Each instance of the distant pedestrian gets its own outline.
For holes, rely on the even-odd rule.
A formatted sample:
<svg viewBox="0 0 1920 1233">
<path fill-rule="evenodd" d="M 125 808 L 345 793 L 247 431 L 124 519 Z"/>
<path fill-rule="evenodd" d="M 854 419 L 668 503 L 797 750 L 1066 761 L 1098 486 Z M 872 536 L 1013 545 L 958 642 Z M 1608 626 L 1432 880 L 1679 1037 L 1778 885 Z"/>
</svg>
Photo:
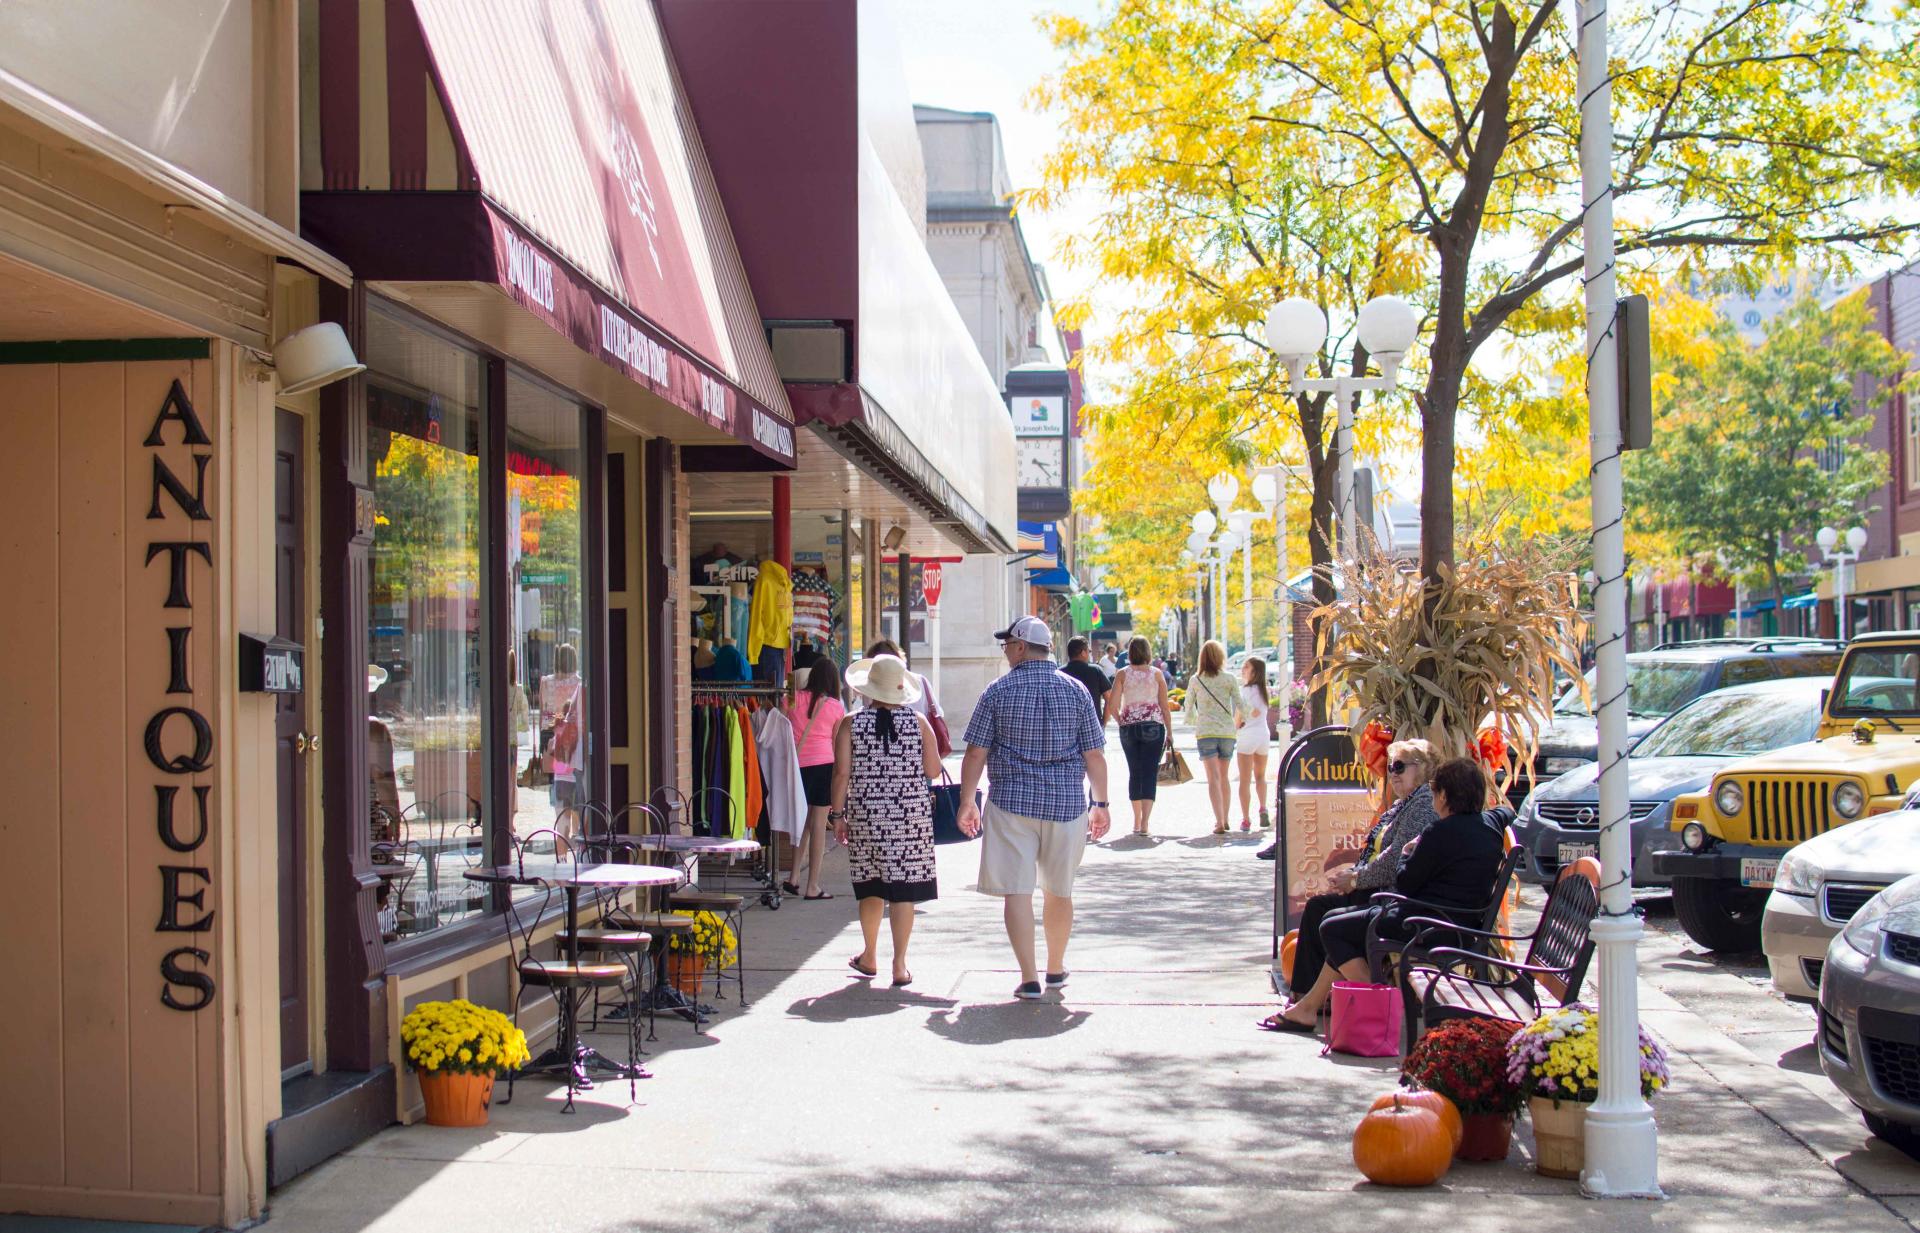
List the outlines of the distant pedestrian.
<svg viewBox="0 0 1920 1233">
<path fill-rule="evenodd" d="M 1094 704 L 1096 713 L 1104 715 L 1105 711 L 1104 699 L 1112 684 L 1110 677 L 1090 661 L 1087 639 L 1075 636 L 1067 642 L 1068 662 L 1061 670 L 1083 685 L 1088 691 Z"/>
<path fill-rule="evenodd" d="M 1239 773 L 1239 800 L 1242 817 L 1241 832 L 1250 832 L 1252 821 L 1250 800 L 1257 801 L 1260 826 L 1264 829 L 1271 824 L 1266 801 L 1267 766 L 1271 745 L 1269 719 L 1272 703 L 1268 688 L 1265 660 L 1250 656 L 1243 665 L 1236 724 L 1235 754 Z"/>
<path fill-rule="evenodd" d="M 1111 641 L 1104 645 L 1101 656 L 1096 665 L 1105 674 L 1109 681 L 1113 679 L 1119 668 L 1116 644 Z"/>
<path fill-rule="evenodd" d="M 923 691 L 919 679 L 898 656 L 883 655 L 854 662 L 846 672 L 847 687 L 870 704 L 839 721 L 835 734 L 833 804 L 829 817 L 838 839 L 846 845 L 865 949 L 848 964 L 865 979 L 877 975 L 877 939 L 882 916 L 889 919 L 892 941 L 892 986 L 899 989 L 912 983 L 907 951 L 917 904 L 938 898 L 929 780 L 941 772 L 931 723 L 912 709 Z"/>
<path fill-rule="evenodd" d="M 1103 838 L 1109 829 L 1104 727 L 1085 688 L 1056 668 L 1050 658 L 1051 635 L 1044 621 L 1025 615 L 997 635 L 1010 670 L 983 690 L 965 733 L 959 824 L 971 836 L 986 830 L 977 887 L 982 893 L 1004 897 L 1004 922 L 1022 977 L 1014 996 L 1031 1001 L 1067 983 L 1064 960 L 1073 922 L 1072 890 L 1086 842 Z M 1032 895 L 1036 883 L 1043 893 L 1047 962 L 1044 988 L 1036 965 Z M 974 797 L 984 771 L 989 772 L 989 793 L 983 817 Z"/>
<path fill-rule="evenodd" d="M 1170 746 L 1172 729 L 1166 676 L 1149 661 L 1149 644 L 1144 637 L 1135 636 L 1129 644 L 1129 666 L 1119 670 L 1107 700 L 1107 717 L 1117 721 L 1121 747 L 1129 768 L 1128 793 L 1134 816 L 1133 835 L 1146 835 L 1157 794 L 1158 772 L 1163 753 Z"/>
<path fill-rule="evenodd" d="M 1185 706 L 1197 738 L 1198 754 L 1205 772 L 1214 821 L 1213 834 L 1226 834 L 1229 828 L 1232 762 L 1236 743 L 1237 686 L 1224 671 L 1226 650 L 1219 640 L 1208 640 L 1201 648 L 1197 669 L 1188 683 Z"/>
</svg>

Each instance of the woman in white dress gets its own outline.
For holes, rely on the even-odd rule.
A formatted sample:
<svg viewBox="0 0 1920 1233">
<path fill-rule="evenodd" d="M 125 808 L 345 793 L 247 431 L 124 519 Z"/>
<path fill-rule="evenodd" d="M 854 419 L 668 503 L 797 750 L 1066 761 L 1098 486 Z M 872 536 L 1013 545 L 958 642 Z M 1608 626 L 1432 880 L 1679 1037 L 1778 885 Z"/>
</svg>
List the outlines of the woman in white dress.
<svg viewBox="0 0 1920 1233">
<path fill-rule="evenodd" d="M 1235 751 L 1239 774 L 1239 800 L 1242 816 L 1241 831 L 1250 832 L 1252 825 L 1252 800 L 1257 800 L 1260 826 L 1264 829 L 1271 824 L 1266 802 L 1267 768 L 1270 749 L 1269 710 L 1271 706 L 1264 659 L 1250 656 L 1244 663 L 1235 716 L 1236 729 Z"/>
</svg>

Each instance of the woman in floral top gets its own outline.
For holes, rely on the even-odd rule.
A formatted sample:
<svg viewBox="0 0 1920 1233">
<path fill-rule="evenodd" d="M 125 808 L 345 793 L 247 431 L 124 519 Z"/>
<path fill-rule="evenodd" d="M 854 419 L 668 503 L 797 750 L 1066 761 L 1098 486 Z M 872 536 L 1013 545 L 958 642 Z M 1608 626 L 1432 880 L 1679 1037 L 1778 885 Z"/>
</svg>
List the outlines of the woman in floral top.
<svg viewBox="0 0 1920 1233">
<path fill-rule="evenodd" d="M 1406 848 L 1436 820 L 1430 783 L 1436 760 L 1431 744 L 1423 739 L 1393 742 L 1388 748 L 1388 783 L 1395 799 L 1366 835 L 1358 862 L 1329 871 L 1330 892 L 1307 899 L 1298 931 L 1293 967 L 1287 981 L 1296 998 L 1313 987 L 1326 961 L 1320 937 L 1320 924 L 1330 913 L 1368 905 L 1374 892 L 1391 889 L 1406 859 Z M 1281 1030 L 1282 1011 L 1259 1023 L 1268 1030 Z"/>
</svg>

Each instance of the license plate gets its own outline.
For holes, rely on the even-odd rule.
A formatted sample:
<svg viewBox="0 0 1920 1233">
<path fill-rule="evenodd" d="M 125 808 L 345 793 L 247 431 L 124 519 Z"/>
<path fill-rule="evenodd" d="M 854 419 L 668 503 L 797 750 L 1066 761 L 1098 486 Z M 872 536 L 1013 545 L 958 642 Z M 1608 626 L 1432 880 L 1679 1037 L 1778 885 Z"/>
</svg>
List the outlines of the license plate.
<svg viewBox="0 0 1920 1233">
<path fill-rule="evenodd" d="M 1779 862 L 1775 859 L 1753 858 L 1742 858 L 1740 868 L 1740 881 L 1743 886 L 1769 888 L 1773 886 Z"/>
<path fill-rule="evenodd" d="M 1562 843 L 1558 845 L 1558 863 L 1563 867 L 1583 859 L 1597 856 L 1597 846 L 1592 844 Z"/>
</svg>

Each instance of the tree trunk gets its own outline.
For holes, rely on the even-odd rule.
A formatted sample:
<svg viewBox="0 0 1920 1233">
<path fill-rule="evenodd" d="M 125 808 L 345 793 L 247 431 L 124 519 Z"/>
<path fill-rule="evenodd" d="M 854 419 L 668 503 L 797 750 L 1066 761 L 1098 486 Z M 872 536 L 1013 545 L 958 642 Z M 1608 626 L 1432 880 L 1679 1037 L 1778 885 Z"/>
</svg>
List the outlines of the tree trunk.
<svg viewBox="0 0 1920 1233">
<path fill-rule="evenodd" d="M 1336 461 L 1326 447 L 1325 424 L 1326 396 L 1299 399 L 1299 419 L 1312 483 L 1308 535 L 1314 605 L 1329 606 L 1337 598 L 1330 571 L 1334 560 L 1332 528 L 1335 509 Z M 1309 698 L 1309 727 L 1319 727 L 1329 722 L 1328 691 L 1325 686 L 1314 686 Z M 1319 625 L 1315 623 L 1314 657 L 1308 679 L 1317 681 L 1325 661 L 1319 650 Z"/>
</svg>

